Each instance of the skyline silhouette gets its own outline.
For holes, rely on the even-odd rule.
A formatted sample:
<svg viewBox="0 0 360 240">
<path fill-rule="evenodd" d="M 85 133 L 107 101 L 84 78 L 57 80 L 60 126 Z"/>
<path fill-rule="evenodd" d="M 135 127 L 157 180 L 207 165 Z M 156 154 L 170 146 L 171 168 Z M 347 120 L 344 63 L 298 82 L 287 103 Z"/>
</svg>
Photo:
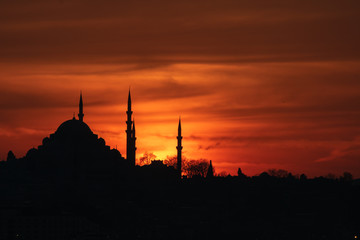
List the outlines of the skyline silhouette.
<svg viewBox="0 0 360 240">
<path fill-rule="evenodd" d="M 140 164 L 143 166 L 144 162 L 141 162 L 141 158 L 144 158 L 149 152 L 145 152 L 142 157 L 136 157 L 135 153 L 137 148 L 136 145 L 135 126 L 135 122 L 132 116 L 133 113 L 132 108 L 130 89 L 129 89 L 126 115 L 127 117 L 126 124 L 127 126 L 125 131 L 126 133 L 126 150 L 124 154 L 127 157 L 125 158 L 131 161 L 133 166 Z M 182 140 L 181 131 L 181 121 L 179 117 L 178 132 L 178 136 L 176 137 L 178 140 L 177 151 L 176 155 L 172 154 L 167 155 L 166 158 L 160 159 L 163 161 L 168 161 L 174 156 L 178 156 L 177 164 L 173 165 L 169 164 L 177 169 L 181 169 L 182 153 L 182 148 L 181 144 Z M 80 91 L 80 96 L 78 114 L 78 121 L 83 122 L 84 115 L 83 108 L 83 104 L 82 91 Z M 350 171 L 344 171 L 337 175 L 332 172 L 328 172 L 320 176 L 326 177 L 329 176 L 334 176 L 331 178 L 338 178 L 342 177 L 344 172 L 347 173 Z M 219 171 L 219 174 L 225 176 L 229 174 L 229 172 L 223 171 Z M 263 172 L 269 171 L 276 168 L 270 168 L 268 169 L 263 169 Z M 153 151 L 148 151 L 154 156 L 153 160 L 156 160 L 156 155 L 153 154 Z M 116 144 L 115 150 L 117 150 L 118 146 L 121 148 L 121 144 Z M 305 172 L 295 173 L 299 176 Z M 237 168 L 230 171 L 234 173 Z M 151 161 L 147 161 L 147 165 L 151 163 Z M 243 167 L 240 163 L 238 167 Z M 75 112 L 74 114 L 73 121 L 75 118 Z M 188 157 L 192 156 L 186 156 L 185 159 Z M 103 132 L 100 129 L 99 132 Z M 192 136 L 189 137 L 191 140 Z M 198 147 L 201 148 L 201 145 Z M 10 152 L 13 154 L 13 151 Z M 259 173 L 254 175 L 261 174 Z M 211 160 L 209 160 L 211 164 Z M 281 168 L 278 169 L 282 170 Z"/>
<path fill-rule="evenodd" d="M 126 120 L 126 155 L 125 159 L 117 149 L 118 144 L 114 149 L 107 145 L 105 140 L 92 132 L 90 128 L 83 120 L 85 115 L 83 110 L 84 106 L 83 102 L 82 91 L 80 91 L 78 114 L 78 119 L 75 119 L 75 112 L 72 119 L 62 123 L 55 132 L 42 140 L 42 144 L 36 148 L 34 147 L 28 150 L 26 156 L 18 158 L 21 159 L 27 159 L 39 150 L 43 151 L 43 147 L 47 148 L 50 142 L 52 142 L 54 137 L 68 139 L 67 141 L 75 142 L 81 139 L 95 140 L 99 142 L 102 148 L 104 147 L 108 150 L 113 151 L 110 154 L 115 162 L 120 161 L 120 166 L 125 166 L 133 168 L 136 166 L 149 166 L 162 164 L 172 168 L 177 172 L 177 178 L 188 177 L 192 178 L 197 176 L 211 178 L 215 176 L 215 169 L 212 164 L 212 160 L 208 160 L 203 158 L 196 160 L 182 156 L 182 143 L 181 118 L 179 117 L 177 136 L 177 151 L 176 155 L 168 156 L 164 159 L 159 160 L 152 152 L 145 152 L 142 157 L 136 158 L 136 145 L 135 122 L 133 117 L 131 93 L 129 88 L 127 101 Z M 268 169 L 258 175 L 267 174 L 276 177 L 286 177 L 289 175 L 293 176 L 293 173 L 283 169 Z M 42 158 L 42 163 L 37 163 L 37 165 L 43 164 L 47 165 L 45 156 L 53 155 L 56 159 L 60 159 L 58 155 L 61 151 L 52 152 L 58 147 L 52 147 L 48 149 L 46 154 L 37 154 L 37 158 Z M 340 175 L 336 175 L 331 172 L 319 177 L 324 177 L 330 179 L 353 179 L 353 175 L 350 172 L 346 171 Z M 82 150 L 74 150 L 73 146 L 67 146 L 73 150 L 63 149 L 62 151 L 68 152 L 80 152 L 85 153 L 89 147 L 92 148 L 90 143 L 90 146 L 83 145 Z M 97 152 L 92 154 L 96 162 L 101 163 L 102 156 L 103 152 Z M 17 159 L 12 150 L 9 150 L 6 160 L 13 159 Z M 216 174 L 219 177 L 231 176 L 228 172 L 222 171 Z M 237 173 L 238 176 L 246 176 L 239 167 Z M 295 174 L 296 178 L 301 179 L 302 176 L 306 176 L 304 172 L 300 174 Z M 86 154 L 83 160 L 84 164 L 91 155 Z M 112 167 L 119 163 L 112 162 Z M 69 158 L 74 159 L 70 155 L 64 158 Z M 80 141 L 76 146 L 83 143 Z M 90 142 L 86 141 L 84 143 L 88 144 Z M 73 165 L 79 164 L 74 162 Z"/>
</svg>

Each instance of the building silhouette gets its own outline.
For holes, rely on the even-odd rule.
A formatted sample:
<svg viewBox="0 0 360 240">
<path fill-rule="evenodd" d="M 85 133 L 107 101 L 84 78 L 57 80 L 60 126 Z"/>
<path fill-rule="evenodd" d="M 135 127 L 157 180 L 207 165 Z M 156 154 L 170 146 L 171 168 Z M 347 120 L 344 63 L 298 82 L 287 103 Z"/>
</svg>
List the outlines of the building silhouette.
<svg viewBox="0 0 360 240">
<path fill-rule="evenodd" d="M 50 180 L 54 182 L 58 185 L 82 185 L 87 184 L 91 186 L 90 182 L 102 182 L 115 177 L 125 169 L 128 163 L 118 150 L 112 149 L 106 145 L 105 140 L 92 132 L 90 128 L 84 121 L 83 103 L 82 94 L 80 94 L 78 119 L 73 118 L 62 123 L 55 132 L 48 137 L 44 138 L 42 144 L 36 149 L 34 148 L 29 150 L 24 159 L 19 159 L 26 167 L 28 175 L 42 178 L 44 180 Z"/>
<path fill-rule="evenodd" d="M 210 159 L 210 162 L 206 176 L 206 178 L 213 178 L 214 176 L 214 170 L 212 165 L 212 161 Z"/>
</svg>

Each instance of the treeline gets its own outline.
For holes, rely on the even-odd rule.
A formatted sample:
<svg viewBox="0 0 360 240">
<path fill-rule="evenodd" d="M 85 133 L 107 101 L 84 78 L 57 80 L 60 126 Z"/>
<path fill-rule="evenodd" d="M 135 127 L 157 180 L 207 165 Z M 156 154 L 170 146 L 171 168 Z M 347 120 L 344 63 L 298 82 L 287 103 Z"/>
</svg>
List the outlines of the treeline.
<svg viewBox="0 0 360 240">
<path fill-rule="evenodd" d="M 206 159 L 191 159 L 184 156 L 182 158 L 182 175 L 188 178 L 199 177 L 207 177 L 208 170 L 210 165 L 210 160 Z M 307 180 L 308 176 L 304 174 L 294 174 L 286 170 L 282 169 L 270 169 L 265 171 L 258 175 L 252 177 L 269 178 L 287 179 L 302 180 Z M 315 179 L 340 180 L 339 181 L 353 181 L 353 175 L 349 172 L 345 172 L 341 175 L 337 176 L 333 173 L 329 173 L 325 176 L 315 177 Z M 152 161 L 157 159 L 157 157 L 154 153 L 150 152 L 145 152 L 142 157 L 138 158 L 137 164 L 141 166 L 150 165 Z M 177 168 L 177 156 L 176 155 L 172 156 L 167 156 L 163 162 L 165 165 Z M 231 175 L 227 171 L 216 172 L 213 166 L 213 173 L 215 177 L 236 177 Z M 239 167 L 236 176 L 243 178 L 250 178 L 250 176 L 245 175 Z"/>
<path fill-rule="evenodd" d="M 191 159 L 184 156 L 182 158 L 182 175 L 188 178 L 199 177 L 206 178 L 210 164 L 210 160 L 201 158 L 202 159 Z M 294 174 L 286 170 L 282 169 L 270 169 L 265 171 L 258 175 L 252 177 L 268 178 L 289 179 L 306 180 L 308 179 L 307 175 L 303 174 Z M 324 179 L 338 181 L 351 181 L 354 179 L 352 174 L 349 172 L 345 172 L 341 175 L 336 175 L 332 173 L 329 173 L 324 176 L 316 177 L 316 179 Z M 152 161 L 156 160 L 157 156 L 151 152 L 145 152 L 142 157 L 138 159 L 136 164 L 140 166 L 150 165 Z M 172 156 L 167 156 L 165 160 L 162 160 L 165 165 L 172 167 L 177 168 L 177 156 L 176 155 Z M 231 175 L 225 171 L 217 172 L 213 166 L 213 173 L 215 177 L 236 177 Z M 6 161 L 9 162 L 15 162 L 17 159 L 13 152 L 9 150 Z M 239 167 L 236 176 L 243 178 L 250 178 L 250 176 L 245 175 Z M 0 167 L 6 163 L 5 161 L 0 161 Z"/>
</svg>

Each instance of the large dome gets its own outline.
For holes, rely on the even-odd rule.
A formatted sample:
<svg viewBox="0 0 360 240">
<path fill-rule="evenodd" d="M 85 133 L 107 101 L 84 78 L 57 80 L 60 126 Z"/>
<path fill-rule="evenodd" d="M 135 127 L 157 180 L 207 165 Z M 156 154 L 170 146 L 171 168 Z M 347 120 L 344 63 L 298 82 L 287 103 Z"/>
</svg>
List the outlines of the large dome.
<svg viewBox="0 0 360 240">
<path fill-rule="evenodd" d="M 92 131 L 91 130 L 87 124 L 82 121 L 74 119 L 73 117 L 73 119 L 63 122 L 58 128 L 55 133 L 56 135 L 65 136 L 80 136 L 84 137 L 93 135 Z"/>
</svg>

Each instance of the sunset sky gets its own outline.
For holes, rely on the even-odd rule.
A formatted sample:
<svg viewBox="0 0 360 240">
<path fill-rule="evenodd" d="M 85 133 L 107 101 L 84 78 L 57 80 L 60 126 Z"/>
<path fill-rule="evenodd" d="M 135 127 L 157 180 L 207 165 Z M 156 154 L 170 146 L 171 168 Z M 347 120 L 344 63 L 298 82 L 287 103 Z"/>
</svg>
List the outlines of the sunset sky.
<svg viewBox="0 0 360 240">
<path fill-rule="evenodd" d="M 332 173 L 339 175 L 348 170 L 356 177 L 360 177 L 360 1 L 305 0 L 257 1 L 251 0 L 131 1 L 47 0 L 41 1 L 1 0 L 0 8 L 0 160 L 5 160 L 8 151 L 12 149 L 16 156 L 22 158 L 30 148 L 39 146 L 43 138 L 54 132 L 60 124 L 78 112 L 79 92 L 83 93 L 85 121 L 96 134 L 105 139 L 107 144 L 119 150 L 125 156 L 125 127 L 127 92 L 131 88 L 137 137 L 137 157 L 146 152 L 153 152 L 160 159 L 176 154 L 176 139 L 178 119 L 181 114 L 183 133 L 183 154 L 188 158 L 213 160 L 215 171 L 235 174 L 240 166 L 246 175 L 255 175 L 272 168 L 285 169 L 296 174 L 304 173 L 312 177 Z"/>
</svg>

